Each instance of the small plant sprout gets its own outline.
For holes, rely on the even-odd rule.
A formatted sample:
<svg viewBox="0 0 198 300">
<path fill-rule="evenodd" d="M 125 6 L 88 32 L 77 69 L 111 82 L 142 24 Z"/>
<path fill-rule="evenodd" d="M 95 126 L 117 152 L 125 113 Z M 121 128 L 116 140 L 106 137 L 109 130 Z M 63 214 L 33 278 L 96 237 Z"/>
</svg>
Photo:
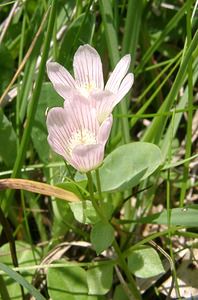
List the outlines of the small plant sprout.
<svg viewBox="0 0 198 300">
<path fill-rule="evenodd" d="M 99 55 L 95 49 L 89 45 L 85 45 L 79 47 L 74 56 L 73 64 L 74 74 L 74 79 L 71 75 L 63 66 L 55 62 L 47 62 L 47 70 L 48 76 L 58 94 L 66 101 L 75 101 L 75 95 L 82 95 L 81 100 L 84 102 L 90 102 L 92 106 L 96 108 L 97 117 L 100 124 L 110 115 L 113 109 L 129 91 L 132 86 L 134 79 L 133 73 L 127 73 L 129 69 L 131 59 L 129 54 L 124 56 L 118 63 L 109 78 L 105 86 L 104 83 L 101 59 Z"/>
<path fill-rule="evenodd" d="M 104 156 L 104 151 L 105 145 L 109 136 L 112 124 L 112 114 L 100 125 L 96 117 L 96 109 L 91 106 L 90 103 L 82 103 L 80 94 L 79 96 L 75 96 L 75 101 L 65 101 L 64 108 L 58 107 L 52 108 L 47 115 L 48 141 L 52 149 L 59 154 L 70 164 L 79 171 L 83 172 L 87 172 L 98 167 L 102 163 Z"/>
</svg>

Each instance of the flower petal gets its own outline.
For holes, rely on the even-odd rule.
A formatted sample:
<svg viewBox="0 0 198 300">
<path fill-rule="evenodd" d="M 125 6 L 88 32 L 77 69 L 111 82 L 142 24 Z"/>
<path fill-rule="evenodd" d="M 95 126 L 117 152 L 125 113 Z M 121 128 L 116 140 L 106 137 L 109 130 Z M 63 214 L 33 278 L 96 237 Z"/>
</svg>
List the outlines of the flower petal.
<svg viewBox="0 0 198 300">
<path fill-rule="evenodd" d="M 100 127 L 98 137 L 98 142 L 105 145 L 109 137 L 112 126 L 113 120 L 112 113 L 102 124 Z"/>
<path fill-rule="evenodd" d="M 129 54 L 127 54 L 119 61 L 109 78 L 106 84 L 105 89 L 113 93 L 117 93 L 120 86 L 121 82 L 125 76 L 129 68 L 131 60 L 131 58 Z"/>
<path fill-rule="evenodd" d="M 87 172 L 96 168 L 102 163 L 104 156 L 104 145 L 102 144 L 97 144 L 93 145 L 79 145 L 73 150 L 72 155 L 72 159 L 71 163 L 75 168 L 81 172 Z"/>
<path fill-rule="evenodd" d="M 87 44 L 88 45 L 80 46 L 74 56 L 74 61 L 73 63 L 75 78 L 80 88 L 81 87 L 85 87 L 89 89 L 101 89 L 101 91 L 104 87 L 102 65 L 100 57 L 96 50 Z"/>
<path fill-rule="evenodd" d="M 71 133 L 74 129 L 73 123 L 67 122 L 67 114 L 63 108 L 57 107 L 56 108 L 52 108 L 49 112 L 47 116 L 48 141 L 52 149 L 57 153 L 61 155 L 67 160 L 69 161 L 70 157 L 70 156 L 68 149 L 68 141 Z"/>
<path fill-rule="evenodd" d="M 74 98 L 71 102 L 65 101 L 64 104 L 64 109 L 69 117 L 69 120 L 77 130 L 82 130 L 80 129 L 85 128 L 96 134 L 99 128 L 99 124 L 97 120 L 96 114 L 96 110 L 93 106 L 92 108 L 92 103 L 88 101 L 87 100 L 86 98 L 80 95 L 76 94 Z"/>
<path fill-rule="evenodd" d="M 119 88 L 118 92 L 116 96 L 116 102 L 114 106 L 119 102 L 121 101 L 124 96 L 128 93 L 132 86 L 134 81 L 134 75 L 131 73 L 129 73 L 123 80 Z"/>
<path fill-rule="evenodd" d="M 113 94 L 108 91 L 102 91 L 104 92 L 95 93 L 90 96 L 92 98 L 91 100 L 93 104 L 93 105 L 96 109 L 97 113 L 97 118 L 100 124 L 102 124 L 105 119 L 110 115 L 117 102 L 117 95 Z"/>
<path fill-rule="evenodd" d="M 47 65 L 47 73 L 49 78 L 58 94 L 65 99 L 67 99 L 71 97 L 72 89 L 73 91 L 76 87 L 76 83 L 74 79 L 71 75 L 64 67 L 59 64 L 55 62 L 48 62 Z"/>
</svg>

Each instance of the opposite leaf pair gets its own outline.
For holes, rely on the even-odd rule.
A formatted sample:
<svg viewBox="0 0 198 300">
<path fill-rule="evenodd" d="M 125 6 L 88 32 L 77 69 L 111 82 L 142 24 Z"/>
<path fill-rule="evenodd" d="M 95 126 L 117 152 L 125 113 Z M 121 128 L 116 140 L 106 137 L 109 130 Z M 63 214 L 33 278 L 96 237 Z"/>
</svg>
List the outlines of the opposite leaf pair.
<svg viewBox="0 0 198 300">
<path fill-rule="evenodd" d="M 47 62 L 47 70 L 48 76 L 59 95 L 64 98 L 64 108 L 52 108 L 49 112 L 47 117 L 48 141 L 53 150 L 62 156 L 68 163 L 81 172 L 87 172 L 98 167 L 102 163 L 104 156 L 104 151 L 105 145 L 109 136 L 112 125 L 112 111 L 116 104 L 127 94 L 133 83 L 133 73 L 127 74 L 130 64 L 130 55 L 124 56 L 118 63 L 111 75 L 105 86 L 103 78 L 102 65 L 100 57 L 95 49 L 88 45 L 84 45 L 79 47 L 74 56 L 73 66 L 75 80 L 66 69 L 57 63 Z"/>
</svg>

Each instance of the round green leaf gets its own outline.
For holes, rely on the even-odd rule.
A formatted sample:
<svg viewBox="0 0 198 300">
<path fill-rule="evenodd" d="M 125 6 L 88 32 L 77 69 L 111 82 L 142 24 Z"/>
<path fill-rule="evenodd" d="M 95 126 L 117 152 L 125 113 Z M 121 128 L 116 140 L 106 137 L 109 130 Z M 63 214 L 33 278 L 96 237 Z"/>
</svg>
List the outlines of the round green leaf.
<svg viewBox="0 0 198 300">
<path fill-rule="evenodd" d="M 69 203 L 69 204 L 72 211 L 76 220 L 81 223 L 88 224 L 96 223 L 99 219 L 97 214 L 91 202 L 87 200 L 82 200 L 84 201 Z"/>
<path fill-rule="evenodd" d="M 149 247 L 144 247 L 144 248 L 131 252 L 128 257 L 128 266 L 131 272 L 135 274 L 138 277 L 143 278 L 147 278 L 159 275 L 160 273 L 164 273 L 164 269 L 158 254 L 153 248 Z"/>
<path fill-rule="evenodd" d="M 116 286 L 113 298 L 113 300 L 118 300 L 122 299 L 123 300 L 127 300 L 129 299 L 126 294 L 127 293 L 123 290 L 123 286 L 120 284 Z"/>
<path fill-rule="evenodd" d="M 113 265 L 107 264 L 102 264 L 95 267 L 91 267 L 87 272 L 87 279 L 89 295 L 103 295 L 107 293 L 110 289 L 112 285 L 113 273 Z"/>
<path fill-rule="evenodd" d="M 141 181 L 145 179 L 155 171 L 162 162 L 161 153 L 160 149 L 155 145 L 150 143 L 140 142 L 135 142 L 121 146 L 116 149 L 106 157 L 100 171 L 101 185 L 102 191 L 113 191 L 117 190 L 122 191 L 126 189 L 130 188 L 136 185 Z"/>
<path fill-rule="evenodd" d="M 51 298 L 51 299 L 56 300 L 62 299 L 73 300 L 86 300 L 87 298 L 88 291 L 86 279 L 86 271 L 80 267 L 76 266 L 77 267 L 68 267 L 62 268 L 64 267 L 56 268 L 49 268 L 47 275 L 48 291 Z"/>
<path fill-rule="evenodd" d="M 104 223 L 100 221 L 95 224 L 94 225 L 91 232 L 91 241 L 95 249 L 97 254 L 99 254 L 104 250 L 108 248 L 112 243 L 114 239 L 114 230 L 112 226 L 108 223 Z"/>
</svg>

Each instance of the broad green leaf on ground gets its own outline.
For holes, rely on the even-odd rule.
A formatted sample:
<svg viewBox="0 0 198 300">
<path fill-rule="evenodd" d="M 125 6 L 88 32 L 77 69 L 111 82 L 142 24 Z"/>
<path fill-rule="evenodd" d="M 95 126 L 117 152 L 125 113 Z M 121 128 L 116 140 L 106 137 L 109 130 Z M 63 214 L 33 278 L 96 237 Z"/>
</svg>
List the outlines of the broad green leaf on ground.
<svg viewBox="0 0 198 300">
<path fill-rule="evenodd" d="M 38 250 L 39 249 L 32 248 L 31 245 L 24 242 L 16 241 L 16 248 L 19 266 L 22 267 L 34 265 L 40 261 L 40 254 Z M 9 292 L 10 298 L 14 300 L 20 300 L 21 298 L 21 290 L 19 285 L 17 281 L 16 281 L 12 278 L 6 275 L 3 275 L 7 287 Z M 5 244 L 0 248 L 0 252 L 1 262 L 7 266 L 12 268 L 13 266 L 11 257 L 10 252 L 9 244 Z M 34 269 L 33 271 L 29 270 L 31 271 L 26 271 L 22 273 L 23 278 L 29 282 L 33 281 L 32 280 L 32 277 L 34 273 Z M 36 259 L 37 261 L 34 260 Z"/>
<path fill-rule="evenodd" d="M 1 43 L 0 46 L 0 71 L 1 69 L 0 76 L 0 95 L 2 95 L 2 94 L 9 83 L 12 77 L 14 68 L 14 62 L 12 57 L 9 51 L 6 47 L 6 46 Z"/>
<path fill-rule="evenodd" d="M 86 271 L 82 268 L 78 266 L 73 266 L 71 267 L 49 268 L 47 274 L 47 280 L 48 292 L 52 300 L 58 300 L 62 299 L 73 300 L 101 300 L 105 299 L 102 297 L 92 296 L 88 295 L 87 276 Z"/>
<path fill-rule="evenodd" d="M 138 277 L 143 278 L 147 278 L 155 276 L 160 274 L 164 272 L 164 269 L 158 254 L 153 248 L 149 247 L 144 247 L 141 249 L 135 250 L 130 253 L 127 258 L 128 260 L 128 266 L 131 272 L 137 276 Z"/>
<path fill-rule="evenodd" d="M 161 152 L 159 148 L 155 145 L 150 143 L 138 142 L 131 143 L 121 146 L 116 149 L 106 157 L 100 171 L 101 185 L 102 191 L 107 191 L 107 192 L 116 190 L 123 191 L 136 185 L 141 181 L 145 179 L 150 175 L 158 168 L 161 163 Z"/>
<path fill-rule="evenodd" d="M 14 164 L 16 157 L 17 151 L 16 134 L 13 128 L 12 124 L 3 113 L 2 109 L 0 109 L 0 156 L 8 167 L 10 167 Z"/>
<path fill-rule="evenodd" d="M 88 290 L 86 280 L 86 272 L 83 268 L 76 266 L 77 267 L 55 268 L 50 268 L 48 271 L 47 276 L 48 292 L 50 296 L 53 300 L 63 299 L 74 300 L 78 300 L 76 299 L 82 300 L 86 299 L 86 294 L 88 294 Z"/>
<path fill-rule="evenodd" d="M 91 232 L 91 240 L 92 244 L 95 249 L 97 254 L 99 254 L 103 251 L 107 249 L 112 243 L 114 239 L 114 230 L 112 226 L 108 223 L 105 223 L 101 221 L 97 222 L 99 223 L 94 224 L 92 229 Z"/>
<path fill-rule="evenodd" d="M 37 112 L 35 116 L 34 124 L 33 126 L 31 135 L 34 146 L 42 162 L 47 163 L 49 162 L 50 148 L 47 141 L 47 137 L 46 118 L 45 113 L 48 108 L 51 108 L 57 106 L 63 106 L 63 99 L 56 93 L 51 84 L 52 83 L 45 83 L 42 87 L 40 98 L 38 103 Z"/>
<path fill-rule="evenodd" d="M 183 226 L 194 227 L 198 227 L 198 207 L 196 208 L 175 208 L 170 210 L 171 219 L 170 224 L 173 225 Z M 165 209 L 163 212 L 159 213 L 143 218 L 140 220 L 138 220 L 142 223 L 162 224 L 163 224 L 167 225 L 168 223 L 167 211 Z"/>
<path fill-rule="evenodd" d="M 87 270 L 87 276 L 88 290 L 90 295 L 103 295 L 107 293 L 110 289 L 112 285 L 113 275 L 113 265 L 107 264 L 101 264 L 95 267 L 92 267 Z"/>
</svg>

